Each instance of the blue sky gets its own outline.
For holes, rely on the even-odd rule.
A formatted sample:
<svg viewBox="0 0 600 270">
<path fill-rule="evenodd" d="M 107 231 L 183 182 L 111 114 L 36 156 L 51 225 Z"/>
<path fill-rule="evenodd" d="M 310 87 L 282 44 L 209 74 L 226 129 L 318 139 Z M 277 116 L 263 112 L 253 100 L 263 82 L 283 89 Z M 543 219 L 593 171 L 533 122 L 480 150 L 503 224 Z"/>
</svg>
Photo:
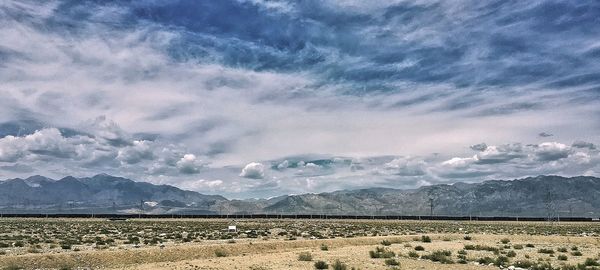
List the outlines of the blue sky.
<svg viewBox="0 0 600 270">
<path fill-rule="evenodd" d="M 0 4 L 0 173 L 2 179 L 40 174 L 57 178 L 68 175 L 83 176 L 106 173 L 232 197 L 265 197 L 288 193 L 316 192 L 377 186 L 411 188 L 427 184 L 482 181 L 488 179 L 508 179 L 541 174 L 578 175 L 600 175 L 600 155 L 597 146 L 600 140 L 600 6 L 597 1 L 362 1 L 347 0 L 299 1 L 230 0 L 209 1 L 54 1 L 5 1 Z"/>
</svg>

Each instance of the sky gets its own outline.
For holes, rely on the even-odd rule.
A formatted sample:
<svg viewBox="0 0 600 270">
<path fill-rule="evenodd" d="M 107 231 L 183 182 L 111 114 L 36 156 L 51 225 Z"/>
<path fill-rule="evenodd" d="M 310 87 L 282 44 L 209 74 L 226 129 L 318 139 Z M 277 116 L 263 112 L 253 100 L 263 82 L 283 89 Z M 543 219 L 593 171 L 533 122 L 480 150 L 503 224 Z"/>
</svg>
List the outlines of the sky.
<svg viewBox="0 0 600 270">
<path fill-rule="evenodd" d="M 543 174 L 600 176 L 600 1 L 539 1 L 327 0 L 111 1 L 26 1 L 0 0 L 0 179 L 41 175 L 57 179 L 69 175 L 82 177 L 105 173 L 158 184 L 167 184 L 207 194 L 222 194 L 229 198 L 247 198 L 373 187 L 414 188 L 425 185 L 519 178 Z"/>
</svg>

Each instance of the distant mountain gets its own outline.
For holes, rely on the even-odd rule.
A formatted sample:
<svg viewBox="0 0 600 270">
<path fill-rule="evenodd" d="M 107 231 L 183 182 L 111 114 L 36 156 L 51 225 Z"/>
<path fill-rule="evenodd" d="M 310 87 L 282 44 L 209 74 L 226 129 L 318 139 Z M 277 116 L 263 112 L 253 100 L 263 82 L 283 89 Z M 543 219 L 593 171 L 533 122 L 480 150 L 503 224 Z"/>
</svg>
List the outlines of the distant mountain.
<svg viewBox="0 0 600 270">
<path fill-rule="evenodd" d="M 431 211 L 431 203 L 433 203 L 433 214 L 438 215 L 456 215 L 465 216 L 472 215 L 495 216 L 567 216 L 571 215 L 582 216 L 600 216 L 600 178 L 582 176 L 569 178 L 557 176 L 539 176 L 509 181 L 500 181 L 496 180 L 473 184 L 458 183 L 451 185 L 439 185 L 427 186 L 412 190 L 407 190 L 376 188 L 316 194 L 307 194 L 288 197 L 264 208 L 268 212 L 335 213 L 353 214 L 402 215 L 429 215 Z"/>
<path fill-rule="evenodd" d="M 24 179 L 13 179 L 0 181 L 0 208 L 14 208 L 32 211 L 36 209 L 42 209 L 67 212 L 72 211 L 81 211 L 87 209 L 101 209 L 105 212 L 140 212 L 140 204 L 144 201 L 144 208 L 149 211 L 165 206 L 157 212 L 163 213 L 177 207 L 178 212 L 182 208 L 204 212 L 210 211 L 210 207 L 228 199 L 217 195 L 205 195 L 191 191 L 187 191 L 168 185 L 155 185 L 144 182 L 137 182 L 124 178 L 101 174 L 87 178 L 77 178 L 69 176 L 59 180 L 55 180 L 40 176 L 34 176 Z"/>
<path fill-rule="evenodd" d="M 430 215 L 432 203 L 434 215 L 443 215 L 520 216 L 600 216 L 600 178 L 579 176 L 568 178 L 557 176 L 542 176 L 506 181 L 495 180 L 472 184 L 460 183 L 449 185 L 436 185 L 407 190 L 384 188 L 375 188 L 355 190 L 346 190 L 327 193 L 281 196 L 269 199 L 229 200 L 219 195 L 205 195 L 195 192 L 182 190 L 172 186 L 137 182 L 128 179 L 101 174 L 88 178 L 65 177 L 59 180 L 54 180 L 41 176 L 33 176 L 26 179 L 13 179 L 0 181 L 0 211 L 12 210 L 16 212 L 74 212 L 139 213 L 142 200 L 145 213 L 191 213 L 199 214 L 220 213 L 224 214 L 249 213 L 341 214 L 360 215 Z"/>
</svg>

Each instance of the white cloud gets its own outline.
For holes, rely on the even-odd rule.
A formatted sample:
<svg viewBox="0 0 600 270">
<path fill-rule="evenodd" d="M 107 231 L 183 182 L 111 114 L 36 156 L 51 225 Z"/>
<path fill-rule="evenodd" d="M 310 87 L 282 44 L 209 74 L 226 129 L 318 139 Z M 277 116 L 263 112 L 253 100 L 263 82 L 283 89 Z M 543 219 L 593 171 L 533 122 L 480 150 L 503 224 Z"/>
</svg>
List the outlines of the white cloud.
<svg viewBox="0 0 600 270">
<path fill-rule="evenodd" d="M 181 173 L 189 174 L 193 174 L 198 173 L 203 166 L 203 163 L 193 154 L 186 154 L 176 163 L 177 167 Z"/>
<path fill-rule="evenodd" d="M 384 164 L 384 168 L 385 172 L 395 175 L 404 176 L 422 176 L 426 174 L 427 167 L 427 163 L 423 160 L 407 157 L 399 157 L 401 158 L 396 158 L 389 162 Z"/>
<path fill-rule="evenodd" d="M 151 142 L 145 141 L 139 141 L 135 140 L 137 141 L 133 141 L 133 145 L 124 147 L 118 151 L 117 159 L 124 163 L 130 164 L 134 164 L 139 162 L 143 160 L 151 160 L 154 158 L 153 153 L 151 146 L 150 147 Z"/>
<path fill-rule="evenodd" d="M 247 164 L 242 170 L 239 176 L 246 178 L 257 179 L 263 179 L 265 176 L 265 168 L 263 164 L 255 162 L 250 162 L 252 163 Z"/>
<path fill-rule="evenodd" d="M 570 151 L 570 147 L 564 144 L 556 142 L 545 142 L 538 145 L 535 151 L 537 158 L 541 161 L 552 161 L 557 160 L 568 157 Z"/>
</svg>

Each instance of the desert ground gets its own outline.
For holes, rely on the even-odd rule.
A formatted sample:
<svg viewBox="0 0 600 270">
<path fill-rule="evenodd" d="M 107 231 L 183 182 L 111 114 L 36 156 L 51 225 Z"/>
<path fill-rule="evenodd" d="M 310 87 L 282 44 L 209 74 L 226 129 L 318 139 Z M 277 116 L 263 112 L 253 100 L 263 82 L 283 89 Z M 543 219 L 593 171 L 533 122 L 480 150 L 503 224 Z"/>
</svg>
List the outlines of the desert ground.
<svg viewBox="0 0 600 270">
<path fill-rule="evenodd" d="M 110 221 L 98 219 L 26 219 L 4 218 L 0 220 L 0 269 L 255 269 L 408 269 L 493 269 L 506 268 L 539 269 L 600 269 L 600 223 L 528 222 L 489 222 L 341 220 L 246 220 L 178 219 Z M 229 225 L 236 225 L 237 232 L 227 231 Z"/>
</svg>

